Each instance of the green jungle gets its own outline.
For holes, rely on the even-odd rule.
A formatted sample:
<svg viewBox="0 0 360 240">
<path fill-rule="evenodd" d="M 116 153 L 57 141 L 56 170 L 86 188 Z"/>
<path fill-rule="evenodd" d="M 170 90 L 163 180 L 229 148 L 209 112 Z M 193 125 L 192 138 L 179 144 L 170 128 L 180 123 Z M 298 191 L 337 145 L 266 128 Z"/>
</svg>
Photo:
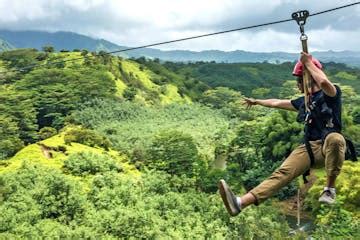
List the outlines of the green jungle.
<svg viewBox="0 0 360 240">
<path fill-rule="evenodd" d="M 303 139 L 303 124 L 296 122 L 296 113 L 258 107 L 247 110 L 243 103 L 243 97 L 268 98 L 294 98 L 300 95 L 296 87 L 296 81 L 291 74 L 294 63 L 288 62 L 280 64 L 260 63 L 227 63 L 204 62 L 185 63 L 165 62 L 143 58 L 129 59 L 81 50 L 55 52 L 51 46 L 45 46 L 41 52 L 31 48 L 0 52 L 0 239 L 252 239 L 335 239 L 360 239 L 360 162 L 346 161 L 337 182 L 337 203 L 332 207 L 320 205 L 317 200 L 325 182 L 325 172 L 322 168 L 312 172 L 313 184 L 303 197 L 301 217 L 312 224 L 310 231 L 298 231 L 289 220 L 295 218 L 294 200 L 303 183 L 301 177 L 263 204 L 245 209 L 238 217 L 229 217 L 218 193 L 217 183 L 223 177 L 237 194 L 244 193 L 266 178 Z M 336 63 L 327 63 L 324 68 L 330 80 L 341 87 L 343 94 L 343 134 L 354 141 L 356 149 L 360 151 L 360 69 Z M 44 67 L 33 67 L 40 62 Z M 11 71 L 20 67 L 23 71 Z"/>
</svg>

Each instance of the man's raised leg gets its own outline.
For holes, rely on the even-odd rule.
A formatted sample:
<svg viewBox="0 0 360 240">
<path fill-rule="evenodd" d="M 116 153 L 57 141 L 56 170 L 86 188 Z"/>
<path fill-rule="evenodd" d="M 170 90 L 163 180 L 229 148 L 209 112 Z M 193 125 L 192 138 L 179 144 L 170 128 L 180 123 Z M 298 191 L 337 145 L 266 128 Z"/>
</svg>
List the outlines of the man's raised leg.
<svg viewBox="0 0 360 240">
<path fill-rule="evenodd" d="M 308 154 L 304 145 L 301 145 L 293 151 L 287 159 L 283 162 L 281 166 L 272 173 L 272 175 L 265 180 L 256 187 L 241 197 L 237 197 L 231 190 L 224 180 L 220 180 L 219 185 L 219 191 L 224 203 L 224 204 L 230 215 L 234 216 L 240 213 L 241 210 L 250 205 L 255 204 L 259 204 L 273 195 L 277 192 L 283 187 L 290 183 L 294 179 L 301 175 L 310 168 L 310 160 Z"/>
</svg>

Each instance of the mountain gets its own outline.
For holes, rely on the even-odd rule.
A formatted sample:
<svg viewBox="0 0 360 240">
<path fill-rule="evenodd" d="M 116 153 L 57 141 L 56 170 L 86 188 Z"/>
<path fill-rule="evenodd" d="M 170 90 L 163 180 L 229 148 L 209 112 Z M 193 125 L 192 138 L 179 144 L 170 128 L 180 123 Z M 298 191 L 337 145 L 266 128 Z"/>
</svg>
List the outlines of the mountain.
<svg viewBox="0 0 360 240">
<path fill-rule="evenodd" d="M 124 48 L 108 41 L 101 39 L 96 39 L 83 35 L 71 32 L 62 32 L 62 31 L 53 33 L 41 31 L 16 31 L 0 30 L 0 38 L 1 38 L 9 42 L 17 48 L 35 48 L 40 50 L 44 45 L 50 45 L 54 47 L 56 51 L 65 50 L 82 49 L 86 49 L 90 51 L 111 51 L 118 50 Z"/>
<path fill-rule="evenodd" d="M 194 51 L 180 50 L 164 51 L 152 48 L 145 48 L 118 54 L 124 57 L 131 57 L 138 58 L 144 56 L 148 58 L 158 58 L 164 61 L 183 62 L 211 61 L 228 63 L 247 62 L 261 62 L 280 63 L 289 61 L 292 62 L 298 58 L 298 53 L 274 52 L 267 53 L 261 52 L 249 52 L 240 50 L 225 52 L 227 51 L 211 50 L 198 52 Z M 103 39 L 97 39 L 71 32 L 55 32 L 53 33 L 41 31 L 16 31 L 0 30 L 0 38 L 10 43 L 17 48 L 33 48 L 40 49 L 45 45 L 52 45 L 58 51 L 62 50 L 85 49 L 92 51 L 104 51 L 109 52 L 129 48 L 127 47 L 118 45 Z M 327 51 L 323 52 L 312 52 L 313 55 L 321 59 L 322 62 L 333 62 L 344 63 L 350 66 L 360 66 L 360 52 L 352 51 L 342 51 L 338 52 L 332 51 Z"/>
</svg>

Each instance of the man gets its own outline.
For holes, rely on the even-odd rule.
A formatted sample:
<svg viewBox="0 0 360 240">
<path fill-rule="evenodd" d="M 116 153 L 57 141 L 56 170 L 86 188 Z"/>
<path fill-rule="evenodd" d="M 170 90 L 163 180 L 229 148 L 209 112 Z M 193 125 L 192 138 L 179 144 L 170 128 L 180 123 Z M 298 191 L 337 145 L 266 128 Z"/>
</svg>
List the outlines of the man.
<svg viewBox="0 0 360 240">
<path fill-rule="evenodd" d="M 336 195 L 335 188 L 335 181 L 340 172 L 345 156 L 346 143 L 344 138 L 341 134 L 341 91 L 339 87 L 331 83 L 323 71 L 320 62 L 307 53 L 301 53 L 300 59 L 294 68 L 293 75 L 297 77 L 297 82 L 299 90 L 303 93 L 303 70 L 305 65 L 309 72 L 313 81 L 312 95 L 311 100 L 311 112 L 305 133 L 305 144 L 298 146 L 272 175 L 246 194 L 240 197 L 234 194 L 224 180 L 220 180 L 219 185 L 219 191 L 225 206 L 230 215 L 235 216 L 240 213 L 242 209 L 252 204 L 259 204 L 274 194 L 283 187 L 290 183 L 294 179 L 308 171 L 312 167 L 321 167 L 325 166 L 327 177 L 327 181 L 323 191 L 320 196 L 319 201 L 323 203 L 334 204 Z M 270 99 L 266 99 L 262 100 L 258 99 L 246 98 L 245 103 L 249 109 L 252 105 L 260 105 L 266 107 L 283 109 L 293 111 L 298 111 L 298 120 L 304 121 L 306 117 L 305 109 L 304 96 L 294 100 Z"/>
</svg>

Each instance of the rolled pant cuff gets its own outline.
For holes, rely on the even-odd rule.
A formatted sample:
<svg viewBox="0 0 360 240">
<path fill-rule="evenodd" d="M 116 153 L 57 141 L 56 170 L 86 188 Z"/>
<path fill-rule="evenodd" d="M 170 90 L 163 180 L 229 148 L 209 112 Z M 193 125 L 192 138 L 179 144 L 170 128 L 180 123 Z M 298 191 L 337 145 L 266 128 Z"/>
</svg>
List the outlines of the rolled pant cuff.
<svg viewBox="0 0 360 240">
<path fill-rule="evenodd" d="M 255 201 L 254 205 L 257 206 L 260 204 L 259 200 L 257 199 L 259 199 L 256 193 L 255 193 L 251 191 L 248 192 L 253 195 L 255 199 Z"/>
<path fill-rule="evenodd" d="M 339 177 L 337 176 L 341 173 L 339 172 L 327 172 L 327 177 Z"/>
<path fill-rule="evenodd" d="M 330 168 L 332 169 L 327 169 L 326 172 L 327 176 L 330 177 L 336 177 L 340 174 L 341 170 L 342 169 L 338 169 Z"/>
</svg>

